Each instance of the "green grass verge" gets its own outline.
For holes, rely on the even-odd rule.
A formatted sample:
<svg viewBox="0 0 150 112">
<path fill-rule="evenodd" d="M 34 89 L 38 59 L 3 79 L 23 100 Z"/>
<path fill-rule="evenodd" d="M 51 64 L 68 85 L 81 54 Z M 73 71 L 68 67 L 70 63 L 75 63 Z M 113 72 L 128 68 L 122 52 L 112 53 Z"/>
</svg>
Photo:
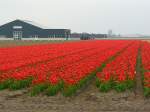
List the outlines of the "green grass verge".
<svg viewBox="0 0 150 112">
<path fill-rule="evenodd" d="M 62 90 L 63 95 L 67 97 L 67 96 L 71 96 L 75 94 L 77 90 L 81 88 L 85 85 L 87 85 L 89 81 L 93 79 L 95 76 L 95 72 L 93 72 L 93 73 L 89 75 L 83 79 L 78 82 L 77 84 L 73 85 L 65 85 L 64 83 L 64 86 Z"/>
<path fill-rule="evenodd" d="M 9 88 L 9 87 L 13 82 L 13 80 L 11 79 L 9 79 L 5 81 L 0 83 L 0 90 L 3 90 Z"/>
<path fill-rule="evenodd" d="M 46 95 L 51 96 L 53 96 L 57 94 L 63 87 L 63 82 L 61 80 L 58 84 L 54 85 L 48 85 L 48 86 L 45 92 L 46 92 Z"/>
<path fill-rule="evenodd" d="M 40 84 L 33 86 L 31 91 L 30 94 L 29 92 L 30 96 L 35 96 L 39 94 L 48 88 L 48 84 Z"/>
<path fill-rule="evenodd" d="M 143 88 L 144 94 L 145 97 L 150 97 L 150 88 L 146 87 Z M 143 84 L 143 87 L 145 83 L 144 80 L 144 74 L 149 71 L 144 69 L 146 68 L 142 67 L 144 66 L 142 64 L 141 71 Z"/>
<path fill-rule="evenodd" d="M 123 92 L 127 90 L 130 90 L 134 88 L 135 82 L 134 80 L 127 80 L 125 81 L 120 83 L 116 83 L 114 87 L 114 89 L 118 92 Z"/>
<path fill-rule="evenodd" d="M 150 88 L 146 87 L 144 87 L 144 96 L 146 97 L 150 97 Z"/>
<path fill-rule="evenodd" d="M 106 92 L 110 91 L 113 87 L 114 83 L 112 80 L 105 82 L 100 81 L 97 77 L 96 80 L 96 85 L 100 92 Z"/>
<path fill-rule="evenodd" d="M 5 81 L 0 83 L 0 90 L 7 89 L 9 88 L 11 90 L 16 90 L 24 88 L 29 87 L 31 83 L 33 78 L 29 77 L 31 78 L 29 78 L 22 80 L 9 79 Z"/>
<path fill-rule="evenodd" d="M 42 92 L 49 96 L 53 96 L 57 94 L 62 88 L 63 87 L 63 83 L 64 82 L 60 81 L 61 82 L 55 85 L 51 85 L 47 83 L 40 84 L 36 85 L 33 86 L 30 93 L 30 96 L 35 96 L 41 93 Z"/>
<path fill-rule="evenodd" d="M 128 88 L 129 90 L 133 88 L 135 83 L 133 80 L 127 80 L 123 82 L 118 83 L 120 82 L 115 82 L 115 81 L 111 79 L 110 81 L 104 82 L 100 81 L 97 77 L 96 82 L 96 86 L 99 88 L 100 92 L 107 92 L 113 89 L 117 91 L 118 92 L 123 92 L 127 90 Z"/>
<path fill-rule="evenodd" d="M 17 90 L 22 89 L 28 87 L 29 87 L 32 82 L 32 79 L 34 78 L 27 78 L 29 79 L 19 80 L 13 80 L 13 82 L 9 85 L 9 89 L 12 90 Z"/>
</svg>

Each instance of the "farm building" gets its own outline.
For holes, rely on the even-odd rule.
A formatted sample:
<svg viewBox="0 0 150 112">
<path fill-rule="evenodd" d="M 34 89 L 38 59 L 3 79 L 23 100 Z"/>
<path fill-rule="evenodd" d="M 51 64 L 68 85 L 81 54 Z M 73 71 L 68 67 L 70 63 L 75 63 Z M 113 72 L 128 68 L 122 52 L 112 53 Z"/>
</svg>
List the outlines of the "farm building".
<svg viewBox="0 0 150 112">
<path fill-rule="evenodd" d="M 35 22 L 23 20 L 15 20 L 13 21 L 8 23 L 1 26 L 0 27 L 0 38 L 12 38 L 17 40 L 17 39 L 21 40 L 23 38 L 66 38 L 66 39 L 70 38 L 71 32 L 71 30 L 69 29 L 52 29 L 44 28 L 39 25 L 34 23 Z"/>
</svg>

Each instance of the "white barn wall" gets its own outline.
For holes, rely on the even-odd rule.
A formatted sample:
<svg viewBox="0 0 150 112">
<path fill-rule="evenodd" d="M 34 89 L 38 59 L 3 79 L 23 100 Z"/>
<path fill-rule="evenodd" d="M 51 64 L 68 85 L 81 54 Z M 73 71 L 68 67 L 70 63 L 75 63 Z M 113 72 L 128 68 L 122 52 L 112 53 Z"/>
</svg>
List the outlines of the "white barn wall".
<svg viewBox="0 0 150 112">
<path fill-rule="evenodd" d="M 0 40 L 15 40 L 12 38 L 0 37 Z"/>
<path fill-rule="evenodd" d="M 65 38 L 22 38 L 22 40 L 62 40 L 62 41 L 67 39 Z M 0 40 L 13 40 L 15 39 L 11 38 L 1 37 Z M 80 40 L 80 38 L 68 38 L 68 40 Z"/>
</svg>

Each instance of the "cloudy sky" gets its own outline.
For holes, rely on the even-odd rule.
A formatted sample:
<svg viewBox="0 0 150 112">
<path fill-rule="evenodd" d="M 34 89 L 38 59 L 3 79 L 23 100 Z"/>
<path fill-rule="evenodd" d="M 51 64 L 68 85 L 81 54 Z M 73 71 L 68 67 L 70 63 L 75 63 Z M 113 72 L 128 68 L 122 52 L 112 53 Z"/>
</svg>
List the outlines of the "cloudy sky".
<svg viewBox="0 0 150 112">
<path fill-rule="evenodd" d="M 41 24 L 45 26 L 48 26 L 52 28 L 68 28 L 72 29 L 72 32 L 87 32 L 92 33 L 90 32 L 99 33 L 107 33 L 108 30 L 111 29 L 116 33 L 127 34 L 150 34 L 150 0 L 0 0 L 0 25 L 7 22 L 11 21 L 15 19 L 31 20 Z"/>
</svg>

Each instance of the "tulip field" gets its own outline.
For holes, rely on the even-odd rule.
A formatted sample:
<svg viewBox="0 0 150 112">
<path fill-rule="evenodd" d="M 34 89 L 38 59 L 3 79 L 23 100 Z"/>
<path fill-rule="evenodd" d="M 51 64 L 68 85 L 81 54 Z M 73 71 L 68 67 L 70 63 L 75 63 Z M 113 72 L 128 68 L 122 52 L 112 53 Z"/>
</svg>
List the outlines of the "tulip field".
<svg viewBox="0 0 150 112">
<path fill-rule="evenodd" d="M 142 55 L 141 53 L 142 57 L 142 64 L 143 70 L 142 68 L 143 72 L 143 79 L 144 81 L 143 82 L 145 94 L 147 96 L 149 96 L 150 92 L 150 51 L 149 53 L 150 49 L 150 44 L 147 42 L 143 42 L 142 49 Z"/>
<path fill-rule="evenodd" d="M 135 80 L 137 69 L 137 64 L 141 61 L 141 68 L 138 69 L 141 71 L 145 97 L 150 95 L 150 43 L 145 41 L 133 40 L 90 40 L 88 41 L 82 41 L 62 43 L 36 45 L 24 46 L 20 46 L 6 47 L 0 48 L 0 90 L 8 89 L 11 90 L 16 90 L 26 88 L 30 90 L 30 95 L 34 96 L 38 94 L 43 93 L 49 96 L 55 95 L 60 92 L 65 96 L 70 96 L 76 93 L 80 89 L 85 86 L 89 85 L 91 80 L 95 80 L 95 85 L 100 92 L 107 92 L 112 89 L 116 90 L 117 92 L 121 92 L 125 91 L 129 89 L 131 90 L 134 88 L 136 80 Z M 137 62 L 137 58 L 140 54 L 142 60 L 138 61 Z"/>
<path fill-rule="evenodd" d="M 99 84 L 99 87 L 101 91 L 107 91 L 111 88 L 112 88 L 114 81 L 116 84 L 114 86 L 115 89 L 120 92 L 121 91 L 123 91 L 128 88 L 129 89 L 133 87 L 134 80 L 135 78 L 136 70 L 136 58 L 138 53 L 139 43 L 140 42 L 135 42 L 135 43 L 131 45 L 122 53 L 111 62 L 108 64 L 106 66 L 102 71 L 102 72 L 97 73 L 97 76 L 100 82 L 102 82 L 102 84 Z"/>
</svg>

